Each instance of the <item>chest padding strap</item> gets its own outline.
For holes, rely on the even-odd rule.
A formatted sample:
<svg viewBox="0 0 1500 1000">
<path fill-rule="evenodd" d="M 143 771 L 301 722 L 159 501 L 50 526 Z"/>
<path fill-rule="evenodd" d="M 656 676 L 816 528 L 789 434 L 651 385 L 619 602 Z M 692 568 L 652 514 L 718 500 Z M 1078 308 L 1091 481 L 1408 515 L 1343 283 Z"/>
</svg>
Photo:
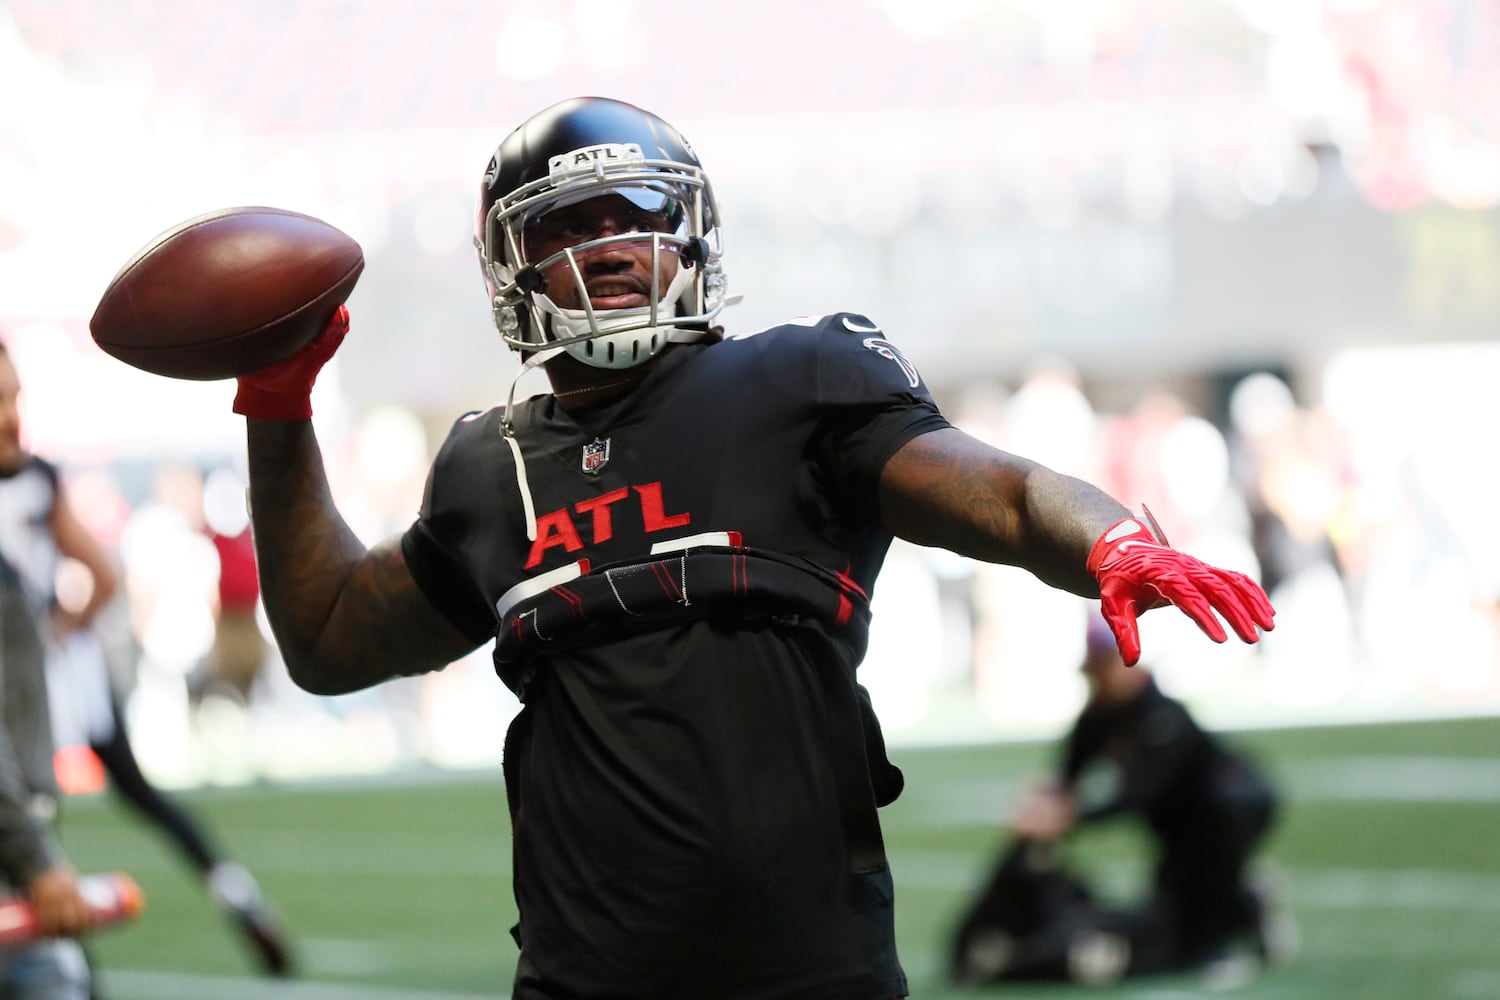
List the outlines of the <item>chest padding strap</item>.
<svg viewBox="0 0 1500 1000">
<path fill-rule="evenodd" d="M 683 621 L 731 611 L 738 620 L 753 620 L 759 616 L 806 616 L 844 633 L 862 655 L 868 639 L 869 617 L 868 597 L 855 581 L 803 559 L 739 547 L 704 546 L 664 554 L 657 558 L 590 569 L 585 561 L 541 576 L 515 588 L 497 602 L 498 629 L 494 659 L 501 677 L 524 701 L 524 663 L 535 656 L 602 641 L 623 632 L 647 631 Z"/>
</svg>

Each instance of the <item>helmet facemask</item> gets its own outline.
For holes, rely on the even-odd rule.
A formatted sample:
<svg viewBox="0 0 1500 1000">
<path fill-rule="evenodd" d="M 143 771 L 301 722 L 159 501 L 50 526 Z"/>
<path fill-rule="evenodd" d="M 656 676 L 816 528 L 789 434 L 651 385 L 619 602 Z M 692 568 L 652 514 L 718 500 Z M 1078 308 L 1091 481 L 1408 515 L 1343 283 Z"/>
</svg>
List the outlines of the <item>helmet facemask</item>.
<svg viewBox="0 0 1500 1000">
<path fill-rule="evenodd" d="M 492 300 L 495 321 L 507 346 L 527 354 L 553 356 L 563 350 L 591 368 L 622 369 L 646 362 L 669 343 L 699 340 L 726 303 L 721 238 L 716 225 L 717 210 L 707 180 L 698 166 L 666 159 L 648 160 L 637 144 L 595 145 L 550 158 L 548 175 L 499 197 L 488 211 L 476 242 Z M 635 222 L 615 226 L 610 235 L 579 231 L 579 241 L 535 260 L 528 253 L 528 235 L 554 212 L 610 194 L 628 201 Z M 649 256 L 650 285 L 645 306 L 596 310 L 585 285 L 591 263 L 622 251 Z M 562 288 L 575 289 L 582 308 L 562 308 L 552 299 Z M 675 275 L 663 286 L 663 277 L 675 264 Z"/>
</svg>

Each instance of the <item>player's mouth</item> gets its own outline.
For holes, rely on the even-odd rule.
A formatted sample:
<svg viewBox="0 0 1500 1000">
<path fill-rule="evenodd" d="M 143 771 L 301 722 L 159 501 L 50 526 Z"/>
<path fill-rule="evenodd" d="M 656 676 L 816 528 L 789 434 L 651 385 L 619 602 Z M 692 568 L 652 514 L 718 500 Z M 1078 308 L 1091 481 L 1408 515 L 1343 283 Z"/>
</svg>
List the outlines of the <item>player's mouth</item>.
<svg viewBox="0 0 1500 1000">
<path fill-rule="evenodd" d="M 614 276 L 593 280 L 587 284 L 591 304 L 596 309 L 615 309 L 643 307 L 649 305 L 648 289 L 645 284 L 632 278 Z"/>
</svg>

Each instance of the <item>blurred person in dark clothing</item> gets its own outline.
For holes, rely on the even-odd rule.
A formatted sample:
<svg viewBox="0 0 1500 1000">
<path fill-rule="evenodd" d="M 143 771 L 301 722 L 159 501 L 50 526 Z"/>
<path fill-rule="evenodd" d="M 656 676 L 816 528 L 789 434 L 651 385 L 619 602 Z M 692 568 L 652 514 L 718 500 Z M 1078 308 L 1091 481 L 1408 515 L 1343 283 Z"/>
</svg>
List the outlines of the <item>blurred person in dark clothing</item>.
<svg viewBox="0 0 1500 1000">
<path fill-rule="evenodd" d="M 34 907 L 43 938 L 19 948 L 0 950 L 0 996 L 17 1000 L 85 1000 L 90 994 L 90 978 L 85 955 L 74 937 L 91 929 L 95 919 L 52 829 L 58 791 L 52 768 L 53 751 L 43 645 L 14 567 L 0 557 L 0 893 L 25 895 Z"/>
<path fill-rule="evenodd" d="M 1091 693 L 1062 745 L 1056 777 L 1030 790 L 1018 808 L 1013 834 L 987 886 L 965 916 L 953 940 L 951 975 L 959 981 L 1065 978 L 1096 984 L 1128 976 L 1214 968 L 1246 943 L 1267 960 L 1283 959 L 1291 946 L 1290 927 L 1249 874 L 1250 862 L 1276 819 L 1279 798 L 1263 772 L 1197 723 L 1184 705 L 1161 691 L 1148 668 L 1126 666 L 1103 619 L 1091 612 L 1082 669 Z M 1154 872 L 1144 901 L 1124 908 L 1104 905 L 1086 882 L 1064 869 L 1060 847 L 1077 828 L 1112 819 L 1139 821 L 1154 845 Z"/>
<path fill-rule="evenodd" d="M 29 610 L 45 656 L 46 696 L 43 707 L 50 710 L 49 746 L 87 745 L 105 768 L 115 791 L 179 849 L 201 878 L 211 897 L 242 933 L 262 968 L 270 974 L 285 975 L 292 969 L 288 948 L 251 872 L 225 856 L 201 821 L 154 785 L 142 771 L 128 737 L 119 701 L 95 623 L 119 591 L 119 579 L 111 555 L 78 517 L 65 491 L 58 467 L 23 447 L 19 401 L 22 382 L 5 346 L 0 343 L 0 559 L 8 560 L 20 598 Z M 74 600 L 61 600 L 57 587 L 58 570 L 66 558 L 86 569 L 89 583 Z"/>
</svg>

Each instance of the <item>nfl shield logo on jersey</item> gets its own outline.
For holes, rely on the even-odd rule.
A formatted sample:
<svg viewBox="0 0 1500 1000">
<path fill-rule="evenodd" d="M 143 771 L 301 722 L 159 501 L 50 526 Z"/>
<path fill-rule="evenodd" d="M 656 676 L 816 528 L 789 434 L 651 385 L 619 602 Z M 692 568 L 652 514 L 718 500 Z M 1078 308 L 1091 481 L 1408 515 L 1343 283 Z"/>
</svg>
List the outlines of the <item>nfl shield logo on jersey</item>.
<svg viewBox="0 0 1500 1000">
<path fill-rule="evenodd" d="M 610 439 L 595 439 L 594 441 L 583 446 L 581 466 L 583 472 L 591 475 L 599 473 L 609 460 L 610 452 Z"/>
</svg>

